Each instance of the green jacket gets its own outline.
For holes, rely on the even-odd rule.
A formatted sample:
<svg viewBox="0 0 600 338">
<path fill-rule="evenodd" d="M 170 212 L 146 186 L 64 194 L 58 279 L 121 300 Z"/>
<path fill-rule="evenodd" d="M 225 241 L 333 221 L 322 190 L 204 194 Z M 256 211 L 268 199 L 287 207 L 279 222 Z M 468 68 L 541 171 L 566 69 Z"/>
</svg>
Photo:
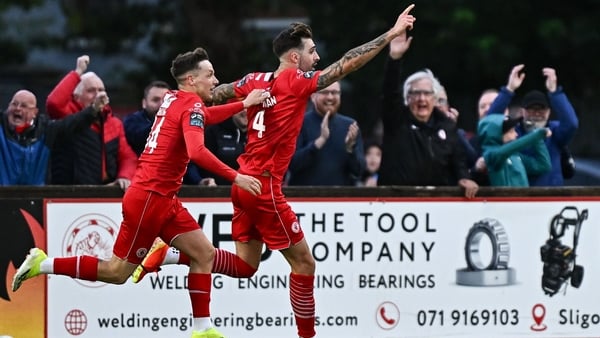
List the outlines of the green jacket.
<svg viewBox="0 0 600 338">
<path fill-rule="evenodd" d="M 486 164 L 491 185 L 496 186 L 529 187 L 529 182 L 527 176 L 531 175 L 535 176 L 547 173 L 551 170 L 551 166 L 550 157 L 546 146 L 544 142 L 546 131 L 544 128 L 537 129 L 510 142 L 504 144 L 502 140 L 503 135 L 502 128 L 502 124 L 504 120 L 504 116 L 500 114 L 493 114 L 485 117 L 478 123 L 478 135 L 481 141 L 483 156 Z M 534 151 L 529 155 L 523 153 L 520 151 L 531 147 Z"/>
</svg>

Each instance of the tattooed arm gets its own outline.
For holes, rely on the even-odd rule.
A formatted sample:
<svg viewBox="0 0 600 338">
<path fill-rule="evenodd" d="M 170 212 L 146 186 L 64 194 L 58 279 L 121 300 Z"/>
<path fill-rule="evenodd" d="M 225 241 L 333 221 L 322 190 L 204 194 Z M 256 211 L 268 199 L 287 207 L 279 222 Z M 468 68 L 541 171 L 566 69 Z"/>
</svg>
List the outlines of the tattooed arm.
<svg viewBox="0 0 600 338">
<path fill-rule="evenodd" d="M 400 14 L 394 26 L 387 32 L 373 40 L 350 50 L 340 59 L 324 69 L 320 74 L 317 86 L 318 90 L 328 87 L 331 84 L 341 79 L 350 73 L 356 71 L 377 55 L 383 48 L 389 44 L 391 40 L 403 33 L 408 29 L 412 29 L 415 20 L 415 17 L 409 13 L 415 5 L 411 4 Z"/>
<path fill-rule="evenodd" d="M 213 99 L 212 101 L 214 105 L 224 104 L 225 103 L 230 99 L 235 97 L 234 86 L 235 83 L 226 83 L 228 84 L 223 84 L 216 87 L 213 91 Z"/>
</svg>

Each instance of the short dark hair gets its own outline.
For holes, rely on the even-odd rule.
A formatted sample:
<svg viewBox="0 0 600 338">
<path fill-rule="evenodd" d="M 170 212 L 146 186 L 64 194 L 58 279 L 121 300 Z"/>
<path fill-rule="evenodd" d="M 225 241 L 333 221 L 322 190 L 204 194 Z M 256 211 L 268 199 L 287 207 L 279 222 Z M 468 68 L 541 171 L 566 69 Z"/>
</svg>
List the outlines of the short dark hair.
<svg viewBox="0 0 600 338">
<path fill-rule="evenodd" d="M 295 23 L 291 23 L 289 27 L 278 34 L 273 41 L 273 51 L 277 57 L 279 57 L 291 49 L 301 47 L 303 43 L 302 38 L 312 38 L 312 31 L 311 27 L 306 24 L 298 22 L 293 22 Z"/>
<path fill-rule="evenodd" d="M 145 87 L 144 92 L 144 98 L 147 98 L 149 92 L 151 88 L 162 88 L 170 90 L 171 89 L 169 85 L 169 84 L 164 81 L 158 80 L 156 80 L 151 82 Z"/>
<path fill-rule="evenodd" d="M 180 77 L 184 74 L 190 71 L 194 70 L 199 69 L 198 64 L 202 61 L 209 60 L 208 54 L 205 49 L 199 47 L 194 50 L 186 52 L 182 54 L 177 55 L 177 57 L 172 60 L 172 65 L 170 69 L 170 73 L 177 82 L 180 82 Z"/>
</svg>

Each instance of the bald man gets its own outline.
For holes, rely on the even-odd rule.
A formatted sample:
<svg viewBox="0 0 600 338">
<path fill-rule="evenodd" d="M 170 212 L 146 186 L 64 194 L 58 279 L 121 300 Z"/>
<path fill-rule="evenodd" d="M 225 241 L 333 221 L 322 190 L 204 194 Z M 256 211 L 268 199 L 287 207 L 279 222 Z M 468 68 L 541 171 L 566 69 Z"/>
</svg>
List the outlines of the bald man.
<svg viewBox="0 0 600 338">
<path fill-rule="evenodd" d="M 129 186 L 137 165 L 137 156 L 128 143 L 122 121 L 114 115 L 110 106 L 106 105 L 91 126 L 74 136 L 70 142 L 62 142 L 53 150 L 51 163 L 52 171 L 51 184 L 119 185 L 125 191 Z M 101 78 L 93 72 L 86 72 L 90 61 L 89 56 L 83 55 L 77 58 L 75 70 L 69 72 L 54 88 L 47 97 L 46 106 L 47 112 L 51 118 L 64 118 L 89 106 L 99 94 L 106 95 L 105 87 Z"/>
<path fill-rule="evenodd" d="M 51 150 L 57 138 L 72 134 L 82 129 L 88 128 L 96 118 L 99 112 L 108 101 L 107 95 L 99 95 L 89 107 L 69 117 L 59 121 L 55 120 L 49 120 L 47 116 L 39 113 L 36 96 L 29 90 L 19 90 L 13 96 L 0 122 L 2 129 L 0 136 L 0 184 L 4 186 L 9 185 L 44 185 L 46 181 L 48 164 Z"/>
</svg>

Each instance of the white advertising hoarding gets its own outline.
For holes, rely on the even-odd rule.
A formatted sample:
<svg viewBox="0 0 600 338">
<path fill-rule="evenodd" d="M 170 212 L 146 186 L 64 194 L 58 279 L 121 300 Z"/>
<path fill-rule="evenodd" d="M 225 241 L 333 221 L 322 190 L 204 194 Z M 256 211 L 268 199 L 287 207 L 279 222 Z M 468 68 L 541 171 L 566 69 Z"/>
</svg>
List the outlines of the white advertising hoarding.
<svg viewBox="0 0 600 338">
<path fill-rule="evenodd" d="M 315 293 L 317 308 L 317 337 L 395 338 L 426 337 L 600 337 L 600 308 L 599 304 L 600 266 L 596 263 L 600 253 L 598 220 L 600 216 L 600 199 L 553 200 L 549 199 L 496 199 L 473 201 L 431 198 L 427 199 L 389 199 L 382 201 L 363 199 L 311 199 L 291 200 L 317 262 Z M 186 288 L 187 267 L 172 265 L 155 274 L 150 274 L 139 284 L 112 285 L 79 281 L 62 276 L 49 276 L 47 290 L 47 337 L 190 337 L 191 309 Z M 228 337 L 294 337 L 296 332 L 288 294 L 289 267 L 278 252 L 267 253 L 256 275 L 249 279 L 236 279 L 214 274 L 211 308 L 214 325 Z M 121 206 L 118 200 L 52 200 L 45 203 L 49 256 L 88 254 L 110 258 L 114 238 L 121 220 Z M 226 199 L 186 199 L 183 203 L 199 221 L 215 246 L 234 251 L 230 236 L 232 204 Z M 563 230 L 546 253 L 550 266 L 546 276 L 558 268 L 558 278 L 548 278 L 546 285 L 555 286 L 556 293 L 542 289 L 543 262 L 541 252 L 549 237 L 551 222 Z M 468 260 L 482 271 L 467 269 Z M 583 273 L 573 277 L 573 269 Z"/>
</svg>

